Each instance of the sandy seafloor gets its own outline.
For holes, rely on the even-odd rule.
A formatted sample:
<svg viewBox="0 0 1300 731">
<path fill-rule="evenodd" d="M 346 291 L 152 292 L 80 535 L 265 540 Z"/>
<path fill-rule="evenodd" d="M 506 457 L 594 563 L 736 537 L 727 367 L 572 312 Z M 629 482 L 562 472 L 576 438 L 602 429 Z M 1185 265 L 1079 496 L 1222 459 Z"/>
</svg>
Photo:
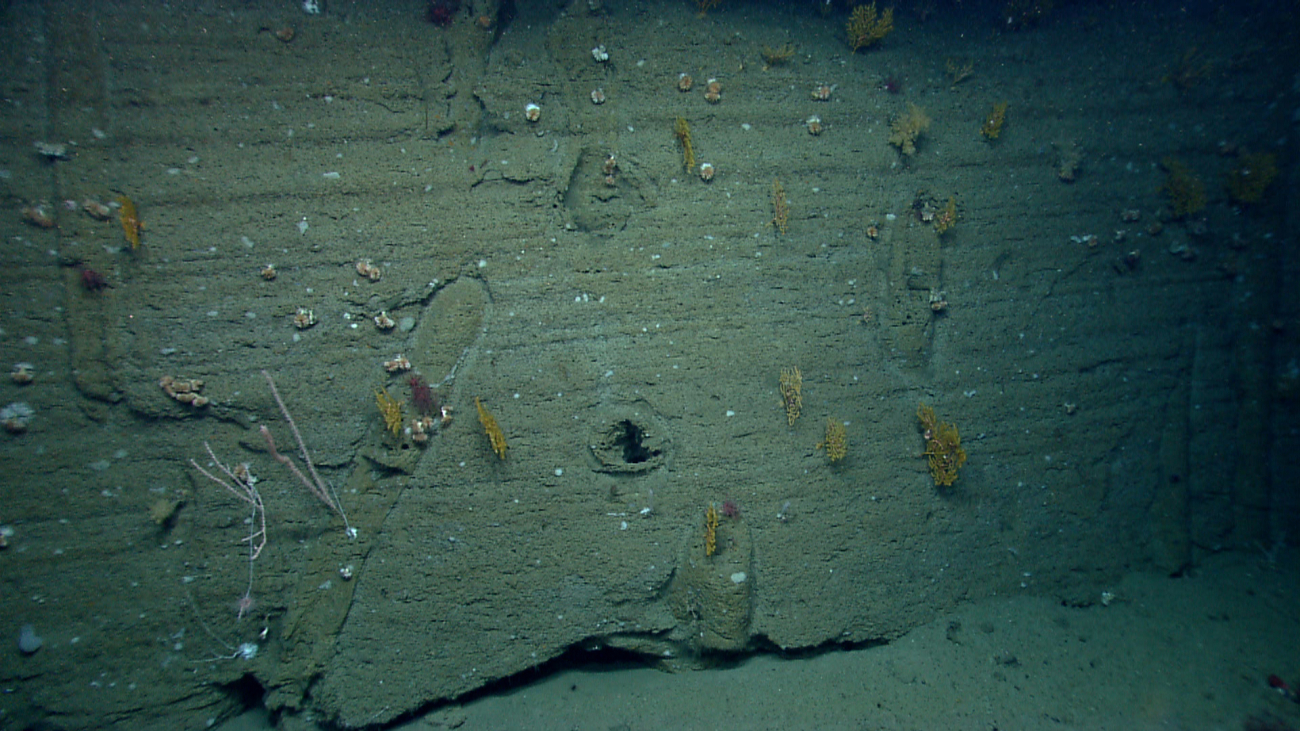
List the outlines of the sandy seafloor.
<svg viewBox="0 0 1300 731">
<path fill-rule="evenodd" d="M 708 670 L 668 673 L 631 662 L 583 663 L 580 656 L 535 674 L 525 673 L 466 700 L 396 727 L 410 731 L 425 729 L 651 730 L 666 729 L 877 729 L 881 731 L 1059 729 L 1110 731 L 1285 729 L 1300 725 L 1300 707 L 1267 686 L 1267 676 L 1296 667 L 1299 587 L 1293 551 L 1284 556 L 1222 554 L 1183 578 L 1133 573 L 1111 589 L 1108 603 L 1076 608 L 1039 598 L 1019 597 L 984 600 L 937 619 L 886 645 L 787 658 L 769 654 L 749 657 Z M 253 712 L 222 727 L 224 731 L 267 729 L 263 713 Z"/>
<path fill-rule="evenodd" d="M 1004 3 L 899 2 L 896 29 L 877 50 L 851 55 L 842 43 L 843 5 L 823 17 L 812 4 L 726 1 L 699 19 L 720 44 L 705 55 L 726 81 L 725 94 L 741 99 L 747 75 L 767 74 L 757 48 L 792 43 L 794 60 L 769 72 L 789 75 L 781 112 L 759 120 L 800 154 L 841 161 L 869 146 L 874 160 L 897 154 L 883 142 L 890 119 L 915 99 L 937 122 L 913 162 L 898 156 L 898 167 L 959 148 L 978 160 L 960 186 L 927 182 L 925 195 L 940 201 L 962 185 L 956 240 L 965 231 L 1037 248 L 1058 247 L 1072 262 L 1117 277 L 1200 267 L 1206 282 L 1232 279 L 1237 249 L 1172 222 L 1164 238 L 1144 238 L 1143 230 L 1161 216 L 1159 156 L 1168 150 L 1185 154 L 1207 172 L 1223 168 L 1221 147 L 1251 146 L 1276 152 L 1284 173 L 1264 204 L 1243 212 L 1226 203 L 1214 177 L 1210 204 L 1220 228 L 1259 238 L 1271 226 L 1294 247 L 1283 200 L 1292 202 L 1287 118 L 1296 102 L 1296 48 L 1274 47 L 1258 25 L 1295 22 L 1296 8 L 1262 3 L 1245 10 L 1215 3 L 1173 5 L 1061 2 L 1039 22 L 1009 30 L 999 18 Z M 1300 729 L 1300 706 L 1267 686 L 1271 673 L 1300 685 L 1300 568 L 1287 542 L 1300 535 L 1293 512 L 1273 515 L 1268 538 L 1195 545 L 1193 561 L 1171 577 L 1149 563 L 1070 602 L 1025 575 L 1025 593 L 980 598 L 945 612 L 917 611 L 930 620 L 887 643 L 828 647 L 785 656 L 771 652 L 722 657 L 711 667 L 669 673 L 617 655 L 573 653 L 392 725 L 412 729 L 1091 729 Z M 768 179 L 738 180 L 726 160 L 743 158 L 750 145 L 740 124 L 724 134 L 701 101 L 692 109 L 702 147 L 720 169 L 712 193 L 758 193 L 754 207 L 766 217 Z M 662 13 L 680 25 L 694 15 L 693 5 L 607 2 L 599 5 L 628 44 L 654 49 Z M 874 195 L 885 186 L 865 173 L 848 195 L 874 196 L 874 207 L 843 226 L 860 246 L 867 223 L 911 217 L 910 195 Z M 1031 216 L 1001 218 L 993 199 L 1016 196 L 1027 168 L 1049 180 L 1016 210 L 1088 209 L 1090 217 L 1075 223 L 1067 214 L 1051 213 L 1051 239 L 1036 239 L 1045 224 Z M 818 225 L 819 180 L 790 181 L 796 228 Z M 1011 99 L 1004 139 L 989 144 L 975 133 L 991 103 Z M 1092 86 L 1089 74 L 1100 65 L 1107 79 L 1125 76 L 1103 60 L 1120 48 L 1132 82 L 1112 90 Z M 680 225 L 682 237 L 713 215 L 749 215 L 702 198 Z M 873 315 L 846 295 L 823 303 L 826 316 L 869 323 Z M 978 309 L 983 280 L 946 287 L 954 308 Z M 521 113 L 527 94 L 505 83 L 484 106 Z M 663 96 L 615 96 L 607 101 L 629 115 L 663 106 Z M 293 1 L 266 10 L 268 31 L 282 23 L 305 23 Z M 1049 397 L 1059 420 L 1068 419 L 1079 393 L 1058 385 Z M 476 152 L 462 152 L 467 132 L 446 133 L 458 166 L 483 165 Z M 219 726 L 228 730 L 270 727 L 257 709 Z M 23 360 L 22 326 L 8 322 L 5 356 Z M 1077 183 L 1051 179 L 1076 151 L 1081 157 Z M 951 85 L 945 65 L 972 61 L 975 75 Z M 580 227 L 618 229 L 616 213 L 578 221 Z M 1175 92 L 1166 79 L 1182 62 L 1192 88 Z M 807 94 L 820 82 L 837 85 L 830 102 L 813 102 Z M 421 24 L 418 2 L 382 9 Z M 334 3 L 331 11 L 364 17 L 365 3 Z M 637 61 L 621 57 L 617 36 L 608 47 L 623 74 Z M 826 127 L 816 138 L 806 132 L 804 121 L 819 114 Z M 1294 332 L 1294 305 L 1288 305 L 1277 333 Z M 673 60 L 662 80 L 669 90 L 678 67 L 707 70 Z M 281 728 L 310 728 L 310 720 L 286 714 Z M 773 236 L 772 228 L 754 220 L 752 240 Z M 847 246 L 841 233 L 827 235 L 820 248 Z M 1140 209 L 1141 224 L 1121 221 L 1119 210 Z M 631 156 L 618 175 L 644 176 Z M 1140 129 L 1111 127 L 1111 112 Z M 1015 151 L 1007 173 L 995 152 Z M 598 200 L 605 192 L 595 183 L 581 192 Z M 661 152 L 678 155 L 665 129 Z M 1220 33 L 1231 33 L 1232 48 L 1214 44 Z M 964 120 L 969 133 L 953 134 L 954 119 Z M 15 217 L 25 195 L 10 195 Z M 538 42 L 505 44 L 517 53 Z M 541 32 L 515 25 L 504 34 Z M 658 184 L 680 191 L 677 176 Z M 247 3 L 232 14 L 261 12 Z M 474 423 L 463 402 L 461 424 Z M 981 366 L 1012 369 L 1011 360 Z M 1141 248 L 1140 264 L 1124 258 Z M 1101 240 L 1069 240 L 1073 232 Z M 365 22 L 348 29 L 364 37 Z"/>
<path fill-rule="evenodd" d="M 1048 600 L 1025 597 L 983 601 L 944 616 L 884 646 L 792 659 L 763 654 L 724 668 L 680 674 L 633 668 L 568 670 L 437 713 L 402 728 L 421 728 L 516 729 L 878 729 L 882 731 L 934 729 L 1239 729 L 1253 719 L 1296 725 L 1300 720 L 1296 705 L 1265 686 L 1272 662 L 1289 669 L 1295 662 L 1296 599 L 1300 596 L 1293 556 L 1271 565 L 1264 555 L 1219 557 L 1189 577 L 1174 579 L 1146 574 L 1130 576 L 1114 587 L 1109 605 L 1073 609 Z"/>
</svg>

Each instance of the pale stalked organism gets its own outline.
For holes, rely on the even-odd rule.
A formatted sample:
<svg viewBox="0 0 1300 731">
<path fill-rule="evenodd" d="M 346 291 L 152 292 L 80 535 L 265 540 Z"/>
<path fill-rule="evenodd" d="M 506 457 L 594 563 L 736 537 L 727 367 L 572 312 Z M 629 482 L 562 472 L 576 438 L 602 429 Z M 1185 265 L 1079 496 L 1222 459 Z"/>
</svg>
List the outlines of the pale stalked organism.
<svg viewBox="0 0 1300 731">
<path fill-rule="evenodd" d="M 722 88 L 721 83 L 715 78 L 709 78 L 707 82 L 704 98 L 710 103 L 719 103 Z"/>
<path fill-rule="evenodd" d="M 382 270 L 378 267 L 372 264 L 371 260 L 366 259 L 356 262 L 356 270 L 359 275 L 373 282 L 379 281 L 382 276 Z"/>
<path fill-rule="evenodd" d="M 296 328 L 300 330 L 308 329 L 316 324 L 316 319 L 312 310 L 305 308 L 299 307 L 293 319 L 293 323 Z"/>
<path fill-rule="evenodd" d="M 11 373 L 11 381 L 16 384 L 21 385 L 25 385 L 31 383 L 34 379 L 34 367 L 31 363 L 25 362 L 20 362 L 15 364 Z"/>
<path fill-rule="evenodd" d="M 386 371 L 390 373 L 395 373 L 410 370 L 412 366 L 408 358 L 400 354 L 394 358 L 383 362 L 383 366 Z"/>
</svg>

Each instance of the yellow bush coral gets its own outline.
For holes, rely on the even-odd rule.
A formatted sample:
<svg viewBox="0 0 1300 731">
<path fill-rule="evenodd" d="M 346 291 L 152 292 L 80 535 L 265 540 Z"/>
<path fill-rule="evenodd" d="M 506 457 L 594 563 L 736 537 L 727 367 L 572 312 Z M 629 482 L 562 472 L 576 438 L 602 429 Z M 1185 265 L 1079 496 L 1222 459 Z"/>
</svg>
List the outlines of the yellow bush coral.
<svg viewBox="0 0 1300 731">
<path fill-rule="evenodd" d="M 999 102 L 994 105 L 981 128 L 981 133 L 984 138 L 991 141 L 999 138 L 1003 126 L 1005 122 L 1005 117 L 1008 106 L 1008 102 Z"/>
<path fill-rule="evenodd" d="M 1254 203 L 1259 201 L 1278 173 L 1275 156 L 1267 153 L 1253 153 L 1240 156 L 1238 165 L 1226 174 L 1225 186 L 1231 199 L 1238 203 Z"/>
<path fill-rule="evenodd" d="M 818 450 L 824 448 L 830 461 L 835 462 L 842 460 L 847 454 L 847 444 L 846 431 L 843 423 L 830 418 L 828 417 L 824 441 L 815 446 Z"/>
<path fill-rule="evenodd" d="M 862 48 L 868 48 L 880 41 L 893 29 L 893 9 L 889 8 L 878 15 L 875 1 L 868 5 L 855 7 L 845 27 L 849 42 L 854 52 Z"/>
<path fill-rule="evenodd" d="M 402 408 L 402 403 L 390 396 L 385 388 L 375 392 L 377 406 L 386 428 L 395 437 L 399 436 L 403 421 Z"/>
<path fill-rule="evenodd" d="M 889 143 L 897 147 L 905 155 L 910 156 L 916 153 L 916 142 L 924 131 L 928 129 L 931 121 L 923 109 L 909 101 L 907 113 L 896 118 L 891 124 L 892 133 L 889 139 Z"/>
<path fill-rule="evenodd" d="M 716 537 L 719 520 L 716 508 L 711 504 L 707 509 L 706 514 L 705 537 L 705 542 L 706 556 L 713 556 L 717 549 L 716 542 Z"/>
<path fill-rule="evenodd" d="M 958 471 L 967 459 L 966 453 L 961 446 L 959 433 L 955 425 L 940 422 L 932 408 L 922 403 L 918 407 L 917 416 L 924 430 L 923 435 L 926 442 L 926 450 L 923 454 L 928 457 L 929 469 L 936 486 L 947 487 L 952 485 L 958 477 Z"/>
<path fill-rule="evenodd" d="M 788 424 L 792 426 L 801 414 L 802 400 L 802 376 L 799 367 L 781 369 L 779 379 L 779 388 L 787 416 Z"/>
<path fill-rule="evenodd" d="M 683 161 L 684 169 L 689 172 L 694 169 L 695 159 L 690 131 L 688 122 L 684 118 L 679 116 L 675 119 L 674 131 L 677 138 L 681 144 L 683 149 Z"/>
<path fill-rule="evenodd" d="M 1177 158 L 1170 156 L 1163 159 L 1161 164 L 1166 171 L 1166 179 L 1161 189 L 1168 195 L 1175 218 L 1183 218 L 1201 211 L 1206 206 L 1206 193 L 1204 184 L 1185 163 Z"/>
<path fill-rule="evenodd" d="M 787 233 L 788 229 L 789 206 L 785 191 L 779 179 L 774 179 L 771 196 L 774 214 L 771 224 L 782 234 Z"/>
<path fill-rule="evenodd" d="M 938 212 L 934 219 L 933 225 L 936 232 L 941 235 L 945 233 L 953 227 L 957 219 L 957 213 L 955 201 L 955 197 L 950 196 L 944 209 Z"/>
<path fill-rule="evenodd" d="M 495 418 L 482 404 L 479 398 L 475 396 L 475 403 L 480 422 L 484 429 L 485 433 L 489 439 L 492 450 L 500 459 L 504 460 L 506 456 L 507 445 L 504 435 Z"/>
</svg>

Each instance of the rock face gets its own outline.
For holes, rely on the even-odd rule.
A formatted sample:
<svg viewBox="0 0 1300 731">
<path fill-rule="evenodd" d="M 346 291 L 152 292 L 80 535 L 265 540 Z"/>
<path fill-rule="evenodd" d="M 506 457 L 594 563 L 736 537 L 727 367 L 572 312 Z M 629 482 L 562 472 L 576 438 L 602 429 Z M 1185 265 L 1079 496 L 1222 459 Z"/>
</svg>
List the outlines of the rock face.
<svg viewBox="0 0 1300 731">
<path fill-rule="evenodd" d="M 739 520 L 727 519 L 718 527 L 719 550 L 712 556 L 706 555 L 702 531 L 691 532 L 678 562 L 679 568 L 670 587 L 669 604 L 677 621 L 678 635 L 695 657 L 712 652 L 736 652 L 746 649 L 751 640 L 750 629 L 753 612 L 753 544 L 748 526 Z"/>
<path fill-rule="evenodd" d="M 655 6 L 664 23 L 598 3 L 516 3 L 513 18 L 478 0 L 446 29 L 415 23 L 419 9 L 335 4 L 321 16 L 268 17 L 240 6 L 207 23 L 172 6 L 142 3 L 132 12 L 41 13 L 36 2 L 12 6 L 0 30 L 12 55 L 13 93 L 27 112 L 0 120 L 7 138 L 76 141 L 76 156 L 53 165 L 30 151 L 5 164 L 14 200 L 132 197 L 147 223 L 138 252 L 126 252 L 117 222 L 64 214 L 50 230 L 6 222 L 14 276 L 0 327 L 42 376 L 22 394 L 40 414 L 26 434 L 3 440 L 4 520 L 17 526 L 4 557 L 12 627 L 39 608 L 45 648 L 0 670 L 15 726 L 56 715 L 70 729 L 123 717 L 134 728 L 198 728 L 255 695 L 290 720 L 309 713 L 347 728 L 382 723 L 586 648 L 619 647 L 683 668 L 754 651 L 887 641 L 968 599 L 1020 593 L 1086 602 L 1118 574 L 1138 567 L 1178 571 L 1221 545 L 1265 543 L 1295 468 L 1268 455 L 1292 446 L 1270 399 L 1298 390 L 1270 369 L 1293 355 L 1259 323 L 1294 322 L 1294 305 L 1281 299 L 1295 267 L 1261 232 L 1286 230 L 1265 204 L 1239 215 L 1212 198 L 1202 227 L 1250 250 L 1201 243 L 1194 258 L 1163 253 L 1189 239 L 1180 221 L 1117 241 L 1120 208 L 1161 209 L 1156 151 L 1187 145 L 1168 130 L 1200 123 L 1204 139 L 1235 139 L 1233 119 L 1189 120 L 1175 95 L 1147 97 L 1135 117 L 1111 94 L 1078 106 L 1077 69 L 1044 65 L 1041 79 L 1000 78 L 997 97 L 968 101 L 920 71 L 903 75 L 933 121 L 913 156 L 890 147 L 888 121 L 915 100 L 880 89 L 878 57 L 903 70 L 932 66 L 946 36 L 926 26 L 900 27 L 876 49 L 851 56 L 839 35 L 844 18 L 797 17 L 797 62 L 760 71 L 754 54 L 716 38 L 762 38 L 788 16 L 711 14 L 703 23 L 688 4 Z M 410 403 L 405 380 L 380 364 L 403 353 L 451 411 L 424 447 L 384 430 L 373 405 L 378 388 Z M 257 427 L 268 426 L 284 454 L 301 459 L 258 371 L 271 371 L 324 480 L 335 487 L 358 537 L 267 453 Z M 248 463 L 266 503 L 268 544 L 250 565 L 246 506 L 193 470 L 207 443 L 228 464 Z M 951 488 L 934 487 L 915 413 L 923 401 L 959 427 L 968 459 Z M 1003 36 L 998 52 L 1056 59 L 1051 28 Z M 698 153 L 718 167 L 711 183 L 684 169 L 672 124 L 687 118 Z M 173 402 L 156 385 L 165 373 L 203 380 L 204 410 Z M 1109 90 L 1133 83 L 1128 65 L 1092 57 L 1085 76 Z M 967 111 L 1014 98 L 995 147 Z M 777 381 L 788 367 L 802 370 L 802 415 L 789 425 Z M 1046 140 L 1087 153 L 1071 186 L 1058 181 Z M 681 71 L 726 81 L 718 104 L 676 87 Z M 846 425 L 847 456 L 833 464 L 817 448 L 829 419 Z M 741 515 L 719 521 L 713 556 L 704 549 L 704 510 L 730 500 Z M 475 415 L 475 398 L 492 411 L 509 447 L 495 455 Z M 923 215 L 952 197 L 958 218 L 941 237 Z M 1125 125 L 1126 134 L 1072 144 L 1099 117 Z M 113 287 L 88 294 L 77 281 L 79 266 L 108 273 Z M 357 277 L 353 262 L 369 259 L 384 270 L 379 282 Z M 1234 94 L 1271 88 L 1238 69 Z M 775 188 L 785 191 L 785 231 L 772 225 Z M 976 79 L 991 78 L 1000 61 L 975 56 Z M 1215 154 L 1184 154 L 1193 169 L 1213 170 Z M 807 100 L 808 87 L 834 83 L 830 102 Z M 815 138 L 801 124 L 814 110 L 825 122 Z M 160 499 L 174 506 L 166 522 L 148 518 Z M 294 24 L 290 44 L 260 30 Z M 540 99 L 546 113 L 533 125 L 522 110 Z M 313 328 L 292 326 L 299 307 L 314 313 Z M 254 605 L 241 619 L 230 606 L 247 594 Z M 382 311 L 401 326 L 372 327 Z"/>
</svg>

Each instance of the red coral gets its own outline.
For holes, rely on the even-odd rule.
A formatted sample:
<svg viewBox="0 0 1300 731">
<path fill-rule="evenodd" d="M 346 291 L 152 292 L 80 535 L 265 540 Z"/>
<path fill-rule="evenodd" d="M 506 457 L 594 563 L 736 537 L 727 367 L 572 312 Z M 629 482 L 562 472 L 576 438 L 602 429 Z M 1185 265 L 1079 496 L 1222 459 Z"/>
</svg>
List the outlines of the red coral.
<svg viewBox="0 0 1300 731">
<path fill-rule="evenodd" d="M 739 504 L 732 500 L 723 500 L 721 512 L 724 516 L 730 519 L 740 519 L 741 511 Z"/>
<path fill-rule="evenodd" d="M 87 291 L 97 293 L 111 286 L 105 277 L 95 270 L 88 268 L 82 268 L 80 271 L 80 277 L 82 285 Z"/>
<path fill-rule="evenodd" d="M 410 387 L 412 404 L 418 413 L 424 415 L 432 415 L 440 411 L 440 405 L 436 395 L 433 390 L 420 374 L 412 374 L 407 381 Z"/>
<path fill-rule="evenodd" d="M 454 14 L 459 8 L 460 4 L 459 0 L 430 0 L 427 7 L 427 20 L 437 26 L 446 28 L 450 26 L 454 18 Z"/>
</svg>

